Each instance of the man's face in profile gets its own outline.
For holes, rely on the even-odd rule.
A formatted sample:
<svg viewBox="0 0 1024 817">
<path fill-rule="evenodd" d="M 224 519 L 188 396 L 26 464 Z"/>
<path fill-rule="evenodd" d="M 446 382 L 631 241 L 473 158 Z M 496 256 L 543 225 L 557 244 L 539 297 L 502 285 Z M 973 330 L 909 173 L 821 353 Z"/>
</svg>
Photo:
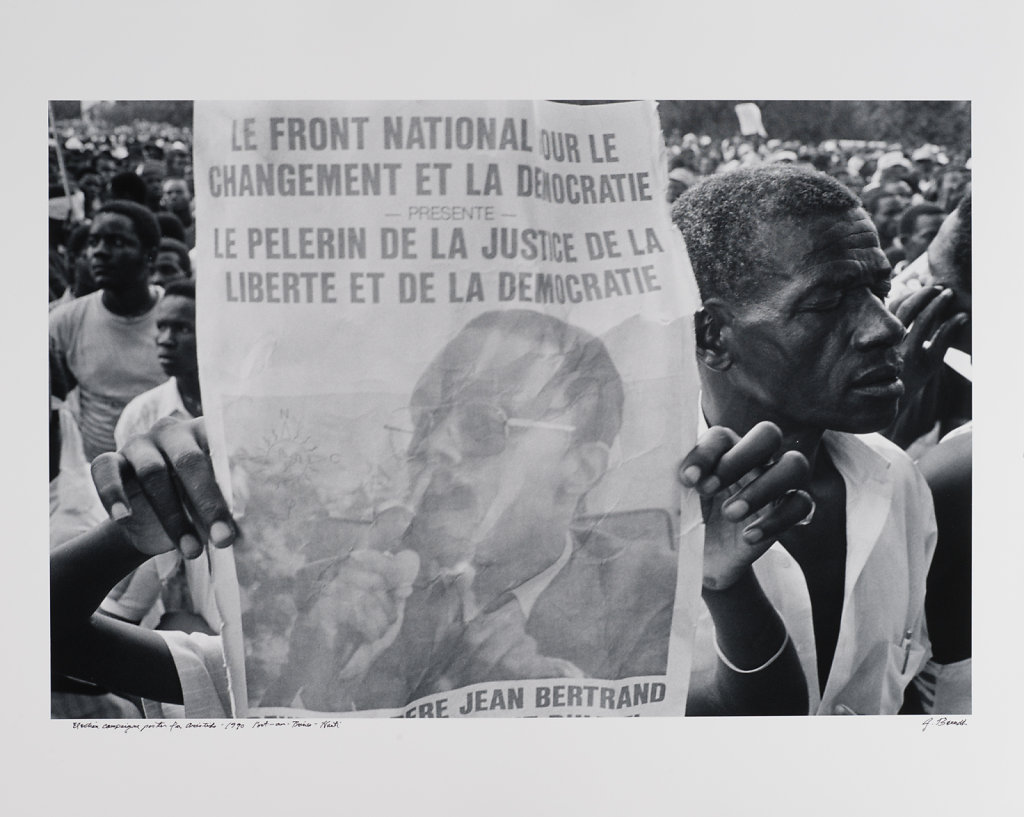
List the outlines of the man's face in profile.
<svg viewBox="0 0 1024 817">
<path fill-rule="evenodd" d="M 877 430 L 892 422 L 901 393 L 899 344 L 904 334 L 901 323 L 884 307 L 891 270 L 868 214 L 858 208 L 838 218 L 826 216 L 809 223 L 774 230 L 771 251 L 777 267 L 777 276 L 749 306 L 737 306 L 733 329 L 731 378 L 734 386 L 759 407 L 759 416 L 773 420 L 786 429 L 815 428 L 863 433 Z"/>
<path fill-rule="evenodd" d="M 566 404 L 565 391 L 552 381 L 563 360 L 562 354 L 535 341 L 499 329 L 473 328 L 463 331 L 425 373 L 412 397 L 413 436 L 408 451 L 416 512 L 409 531 L 414 549 L 434 555 L 445 568 L 469 561 L 477 568 L 513 560 L 522 565 L 524 578 L 538 573 L 552 561 L 545 554 L 531 552 L 531 545 L 559 526 L 558 536 L 564 539 L 577 497 L 567 495 L 563 478 L 565 458 L 573 446 L 574 410 Z"/>
</svg>

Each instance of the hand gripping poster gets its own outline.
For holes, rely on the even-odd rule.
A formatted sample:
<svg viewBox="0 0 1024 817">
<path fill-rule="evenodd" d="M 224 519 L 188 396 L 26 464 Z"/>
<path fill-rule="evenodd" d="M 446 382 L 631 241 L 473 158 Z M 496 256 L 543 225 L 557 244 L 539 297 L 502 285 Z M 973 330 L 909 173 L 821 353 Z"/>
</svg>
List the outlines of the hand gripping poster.
<svg viewBox="0 0 1024 817">
<path fill-rule="evenodd" d="M 204 404 L 217 476 L 241 528 L 242 541 L 212 555 L 235 716 L 615 716 L 683 714 L 701 577 L 699 505 L 680 496 L 675 467 L 696 438 L 698 390 L 691 328 L 697 297 L 682 240 L 665 204 L 664 147 L 653 102 L 582 106 L 545 102 L 231 102 L 196 103 L 199 351 Z"/>
</svg>

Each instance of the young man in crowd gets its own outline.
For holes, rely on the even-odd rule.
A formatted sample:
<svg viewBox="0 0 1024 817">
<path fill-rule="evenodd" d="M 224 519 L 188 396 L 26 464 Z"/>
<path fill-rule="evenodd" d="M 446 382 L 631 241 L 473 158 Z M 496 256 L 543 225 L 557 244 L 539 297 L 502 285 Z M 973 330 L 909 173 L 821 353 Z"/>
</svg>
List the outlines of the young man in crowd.
<svg viewBox="0 0 1024 817">
<path fill-rule="evenodd" d="M 173 238 L 165 237 L 161 239 L 153 270 L 153 282 L 166 288 L 176 282 L 190 282 L 191 274 L 191 264 L 187 247 L 180 241 Z"/>
<path fill-rule="evenodd" d="M 134 398 L 123 410 L 114 432 L 116 446 L 121 449 L 131 437 L 147 432 L 161 419 L 168 417 L 190 420 L 203 415 L 198 370 L 195 323 L 195 289 L 192 281 L 182 280 L 169 283 L 164 287 L 164 296 L 156 308 L 156 339 L 152 352 L 169 378 L 166 382 Z M 102 611 L 127 621 L 149 623 L 163 628 L 213 633 L 209 619 L 217 622 L 211 597 L 209 575 L 202 562 L 190 561 L 183 565 L 179 553 L 174 551 L 149 560 L 109 594 L 101 606 Z"/>
<path fill-rule="evenodd" d="M 796 641 L 808 680 L 812 714 L 896 714 L 902 705 L 905 688 L 930 655 L 924 615 L 925 583 L 937 533 L 928 487 L 904 453 L 879 435 L 860 436 L 892 423 L 903 388 L 900 378 L 904 327 L 884 306 L 891 270 L 869 216 L 847 189 L 826 175 L 777 167 L 737 171 L 708 179 L 683 195 L 672 213 L 685 238 L 704 304 L 696 323 L 703 414 L 707 424 L 733 430 L 719 432 L 723 446 L 767 418 L 782 429 L 784 449 L 802 452 L 811 465 L 810 491 L 817 508 L 808 524 L 784 532 L 754 568 Z M 763 542 L 764 533 L 752 522 L 743 535 L 751 544 Z M 733 501 L 724 511 L 731 518 L 746 517 L 749 508 Z"/>
<path fill-rule="evenodd" d="M 112 201 L 100 209 L 88 232 L 87 249 L 90 271 L 100 290 L 52 309 L 49 318 L 50 343 L 69 386 L 77 386 L 76 416 L 82 432 L 86 457 L 90 460 L 102 452 L 115 450 L 113 430 L 124 406 L 137 395 L 167 379 L 151 347 L 156 333 L 156 307 L 162 291 L 150 283 L 151 266 L 160 240 L 159 226 L 151 213 L 134 202 Z"/>
<path fill-rule="evenodd" d="M 191 208 L 191 196 L 187 182 L 181 178 L 169 178 L 164 179 L 162 183 L 162 193 L 160 204 L 162 209 L 175 215 L 181 223 L 185 231 L 185 242 L 189 250 L 195 246 L 195 228 Z"/>
</svg>

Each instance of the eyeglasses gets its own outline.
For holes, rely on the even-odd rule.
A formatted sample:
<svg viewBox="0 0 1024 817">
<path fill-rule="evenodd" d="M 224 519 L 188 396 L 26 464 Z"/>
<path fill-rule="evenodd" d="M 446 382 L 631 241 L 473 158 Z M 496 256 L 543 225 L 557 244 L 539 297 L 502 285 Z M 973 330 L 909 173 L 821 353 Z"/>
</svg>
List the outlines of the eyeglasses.
<svg viewBox="0 0 1024 817">
<path fill-rule="evenodd" d="M 461 454 L 467 457 L 495 456 L 505 450 L 511 429 L 543 429 L 570 433 L 576 430 L 575 425 L 538 420 L 510 417 L 499 407 L 492 404 L 471 402 L 442 406 L 434 408 L 417 407 L 414 414 L 417 419 L 415 431 L 395 425 L 385 425 L 388 432 L 406 437 L 405 454 L 410 457 L 414 456 L 435 431 L 443 425 Z"/>
</svg>

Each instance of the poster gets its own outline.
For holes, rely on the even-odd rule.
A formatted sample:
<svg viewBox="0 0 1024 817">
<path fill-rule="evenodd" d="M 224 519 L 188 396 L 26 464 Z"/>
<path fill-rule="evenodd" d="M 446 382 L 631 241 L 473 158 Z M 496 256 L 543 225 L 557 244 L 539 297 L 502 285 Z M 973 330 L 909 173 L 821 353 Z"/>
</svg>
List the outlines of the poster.
<svg viewBox="0 0 1024 817">
<path fill-rule="evenodd" d="M 217 475 L 242 530 L 244 541 L 212 558 L 235 716 L 603 716 L 683 714 L 700 588 L 701 525 L 695 498 L 682 499 L 674 469 L 696 437 L 698 389 L 690 322 L 698 300 L 681 238 L 668 216 L 662 139 L 653 102 L 581 106 L 545 102 L 196 102 L 196 196 L 203 229 L 198 237 L 197 312 L 204 405 Z"/>
</svg>

